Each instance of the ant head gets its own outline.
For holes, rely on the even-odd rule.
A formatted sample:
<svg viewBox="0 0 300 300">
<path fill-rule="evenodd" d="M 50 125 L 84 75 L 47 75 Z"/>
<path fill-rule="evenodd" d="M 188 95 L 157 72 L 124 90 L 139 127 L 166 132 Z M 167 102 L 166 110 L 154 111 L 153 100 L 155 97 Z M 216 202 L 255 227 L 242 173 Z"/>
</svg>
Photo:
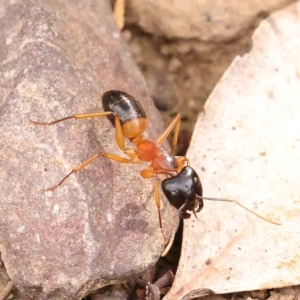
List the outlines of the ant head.
<svg viewBox="0 0 300 300">
<path fill-rule="evenodd" d="M 198 175 L 194 169 L 186 165 L 177 175 L 162 181 L 162 189 L 165 195 L 171 204 L 179 210 L 185 203 L 185 210 L 192 210 L 195 208 L 197 201 L 196 196 L 202 197 L 202 186 Z"/>
</svg>

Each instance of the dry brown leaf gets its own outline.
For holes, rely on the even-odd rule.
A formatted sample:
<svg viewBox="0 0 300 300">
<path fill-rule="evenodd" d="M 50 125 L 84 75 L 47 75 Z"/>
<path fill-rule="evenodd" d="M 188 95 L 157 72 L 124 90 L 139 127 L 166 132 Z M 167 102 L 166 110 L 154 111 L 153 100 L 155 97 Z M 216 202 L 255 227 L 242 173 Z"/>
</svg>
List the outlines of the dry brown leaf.
<svg viewBox="0 0 300 300">
<path fill-rule="evenodd" d="M 300 262 L 299 258 L 300 238 L 300 186 L 299 182 L 300 174 L 300 78 L 299 74 L 300 62 L 300 2 L 274 14 L 262 23 L 254 34 L 252 51 L 243 57 L 237 57 L 212 94 L 206 105 L 204 118 L 198 121 L 189 152 L 191 163 L 201 177 L 205 196 L 237 199 L 260 214 L 282 222 L 281 226 L 272 225 L 250 214 L 234 204 L 206 201 L 203 211 L 198 215 L 202 222 L 193 218 L 185 222 L 182 255 L 173 287 L 164 299 L 192 299 L 188 294 L 196 294 L 199 289 L 207 288 L 219 293 L 223 293 L 288 286 L 300 283 Z"/>
</svg>

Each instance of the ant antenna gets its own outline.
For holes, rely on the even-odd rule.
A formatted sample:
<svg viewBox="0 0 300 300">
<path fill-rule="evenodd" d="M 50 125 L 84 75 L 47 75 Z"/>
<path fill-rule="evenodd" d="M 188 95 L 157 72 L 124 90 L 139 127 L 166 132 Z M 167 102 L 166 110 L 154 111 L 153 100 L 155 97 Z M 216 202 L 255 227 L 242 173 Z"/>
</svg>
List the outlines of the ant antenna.
<svg viewBox="0 0 300 300">
<path fill-rule="evenodd" d="M 198 195 L 195 197 L 205 200 L 216 201 L 231 202 L 235 203 L 249 212 L 253 214 L 259 218 L 267 222 L 277 225 L 281 225 L 281 223 L 274 221 L 268 219 L 258 214 L 245 206 L 236 200 L 224 198 L 214 198 L 198 196 Z"/>
</svg>

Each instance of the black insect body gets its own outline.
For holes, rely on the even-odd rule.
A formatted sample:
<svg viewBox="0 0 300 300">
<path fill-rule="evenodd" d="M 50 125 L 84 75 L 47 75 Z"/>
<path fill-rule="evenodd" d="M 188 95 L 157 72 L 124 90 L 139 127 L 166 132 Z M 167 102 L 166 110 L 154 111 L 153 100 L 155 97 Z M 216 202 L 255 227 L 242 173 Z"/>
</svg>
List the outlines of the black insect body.
<svg viewBox="0 0 300 300">
<path fill-rule="evenodd" d="M 169 201 L 178 211 L 182 219 L 186 219 L 190 218 L 191 214 L 186 211 L 191 211 L 195 214 L 201 211 L 203 207 L 203 202 L 202 198 L 203 192 L 201 183 L 198 175 L 194 169 L 189 166 L 185 166 L 178 174 L 170 178 L 166 179 L 162 181 L 162 189 L 165 195 Z"/>
</svg>

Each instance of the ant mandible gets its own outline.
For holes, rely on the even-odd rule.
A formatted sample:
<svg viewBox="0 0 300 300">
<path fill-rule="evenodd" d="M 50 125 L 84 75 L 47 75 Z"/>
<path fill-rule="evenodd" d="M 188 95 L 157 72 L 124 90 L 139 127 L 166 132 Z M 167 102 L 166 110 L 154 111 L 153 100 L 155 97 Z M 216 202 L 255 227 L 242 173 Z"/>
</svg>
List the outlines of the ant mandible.
<svg viewBox="0 0 300 300">
<path fill-rule="evenodd" d="M 170 177 L 174 176 L 179 173 L 186 163 L 188 164 L 188 159 L 184 156 L 175 156 L 173 152 L 177 142 L 181 118 L 179 113 L 156 141 L 145 139 L 142 135 L 146 129 L 147 125 L 147 120 L 146 115 L 142 106 L 134 97 L 125 92 L 117 90 L 109 90 L 102 95 L 102 104 L 104 112 L 85 114 L 77 114 L 62 118 L 48 123 L 38 122 L 30 120 L 33 124 L 46 126 L 55 124 L 70 119 L 81 119 L 106 116 L 116 129 L 116 142 L 118 146 L 129 158 L 125 158 L 110 153 L 102 152 L 95 155 L 76 167 L 69 173 L 56 185 L 44 191 L 53 190 L 60 186 L 70 175 L 79 171 L 99 157 L 101 156 L 120 163 L 130 163 L 137 164 L 148 161 L 150 165 L 142 170 L 139 174 L 144 178 L 154 178 L 154 185 L 156 204 L 158 210 L 159 224 L 163 234 L 160 210 L 160 201 L 158 179 L 158 174 L 164 174 Z M 170 152 L 165 150 L 160 146 L 175 127 L 174 134 Z M 125 138 L 129 139 L 136 148 L 125 148 Z"/>
</svg>

